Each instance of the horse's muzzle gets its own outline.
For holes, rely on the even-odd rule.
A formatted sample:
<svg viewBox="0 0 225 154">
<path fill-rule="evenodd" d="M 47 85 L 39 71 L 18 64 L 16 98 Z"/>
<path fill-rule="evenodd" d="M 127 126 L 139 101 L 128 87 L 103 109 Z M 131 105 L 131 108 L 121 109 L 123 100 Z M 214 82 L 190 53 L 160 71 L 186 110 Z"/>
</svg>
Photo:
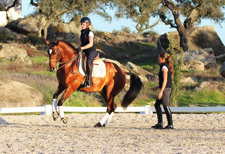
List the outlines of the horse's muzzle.
<svg viewBox="0 0 225 154">
<path fill-rule="evenodd" d="M 49 70 L 51 72 L 52 72 L 56 69 L 54 67 L 50 67 Z"/>
</svg>

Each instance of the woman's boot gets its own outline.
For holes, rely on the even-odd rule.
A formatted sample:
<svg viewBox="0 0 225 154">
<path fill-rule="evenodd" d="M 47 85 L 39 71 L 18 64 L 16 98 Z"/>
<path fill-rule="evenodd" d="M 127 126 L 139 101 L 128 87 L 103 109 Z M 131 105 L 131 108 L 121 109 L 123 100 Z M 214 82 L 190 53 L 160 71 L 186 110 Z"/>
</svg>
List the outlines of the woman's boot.
<svg viewBox="0 0 225 154">
<path fill-rule="evenodd" d="M 166 114 L 167 119 L 168 123 L 168 125 L 164 128 L 167 129 L 174 129 L 173 124 L 172 118 L 172 114 L 170 109 L 169 106 L 165 106 L 163 107 Z"/>
<path fill-rule="evenodd" d="M 162 116 L 162 111 L 160 106 L 156 106 L 155 104 L 156 114 L 157 112 L 158 123 L 156 125 L 152 126 L 152 128 L 159 129 L 163 129 Z"/>
</svg>

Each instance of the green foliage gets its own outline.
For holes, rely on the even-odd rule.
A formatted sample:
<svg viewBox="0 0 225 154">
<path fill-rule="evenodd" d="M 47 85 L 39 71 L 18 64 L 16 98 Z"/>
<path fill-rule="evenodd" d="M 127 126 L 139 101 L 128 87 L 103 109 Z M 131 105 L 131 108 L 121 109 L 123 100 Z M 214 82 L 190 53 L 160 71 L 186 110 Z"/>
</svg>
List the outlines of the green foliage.
<svg viewBox="0 0 225 154">
<path fill-rule="evenodd" d="M 125 26 L 122 26 L 121 32 L 122 31 L 130 34 L 131 32 L 130 28 Z"/>
<path fill-rule="evenodd" d="M 208 91 L 197 91 L 197 92 L 193 90 L 182 90 L 178 96 L 177 97 L 178 105 L 181 106 L 194 106 L 192 105 L 199 106 L 224 106 L 225 104 L 225 93 L 216 90 Z"/>
<path fill-rule="evenodd" d="M 142 35 L 143 36 L 146 38 L 154 36 L 158 34 L 158 33 L 152 30 L 148 30 L 150 31 L 143 32 Z"/>
<path fill-rule="evenodd" d="M 177 97 L 179 92 L 180 86 L 180 80 L 182 77 L 181 68 L 183 64 L 183 50 L 181 49 L 177 50 L 179 49 L 174 48 L 173 40 L 172 40 L 168 49 L 167 50 L 171 57 L 171 58 L 173 65 L 174 71 L 174 75 L 172 77 L 172 84 L 173 84 L 171 97 L 170 98 L 171 106 L 177 106 Z M 178 55 L 179 53 L 179 57 Z"/>
<path fill-rule="evenodd" d="M 143 31 L 151 28 L 158 24 L 159 20 L 154 23 L 155 24 L 150 25 L 150 18 L 152 17 L 156 17 L 156 11 L 158 8 L 161 1 L 159 0 L 149 1 L 151 0 L 146 1 L 140 0 L 115 0 L 114 3 L 117 9 L 116 12 L 116 17 L 120 18 L 124 18 L 124 17 L 132 20 L 136 23 L 137 23 L 135 27 L 140 35 Z"/>
<path fill-rule="evenodd" d="M 31 60 L 33 64 L 41 63 L 48 62 L 49 58 L 47 57 L 41 56 L 43 57 L 37 56 L 35 57 L 30 57 Z"/>
</svg>

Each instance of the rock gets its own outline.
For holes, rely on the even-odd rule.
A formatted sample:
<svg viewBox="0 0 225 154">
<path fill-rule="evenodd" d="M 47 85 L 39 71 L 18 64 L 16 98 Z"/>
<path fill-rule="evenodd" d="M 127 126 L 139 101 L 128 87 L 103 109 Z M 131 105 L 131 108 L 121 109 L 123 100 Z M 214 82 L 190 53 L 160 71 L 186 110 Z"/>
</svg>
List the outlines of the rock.
<svg viewBox="0 0 225 154">
<path fill-rule="evenodd" d="M 20 55 L 14 55 L 16 56 L 12 57 L 12 60 L 16 63 L 21 64 L 22 63 L 26 65 L 32 65 L 32 61 L 31 60 L 28 56 L 23 54 L 18 54 Z"/>
<path fill-rule="evenodd" d="M 41 24 L 43 25 L 47 23 L 47 20 L 43 15 L 39 14 L 34 14 L 36 15 L 32 15 L 22 19 L 15 20 L 11 22 L 9 22 L 6 26 L 6 27 L 11 29 L 19 33 L 27 34 L 30 33 L 38 33 L 38 32 L 40 29 Z"/>
<path fill-rule="evenodd" d="M 216 32 L 213 26 L 205 26 L 201 27 L 197 27 L 190 35 L 188 44 L 189 46 L 189 50 L 197 50 L 207 48 L 212 48 L 214 52 L 215 56 L 217 56 L 222 54 L 225 52 L 225 48 L 224 45 Z M 172 31 L 174 32 L 169 32 L 162 35 L 161 35 L 157 41 L 157 50 L 158 48 L 159 52 L 162 52 L 169 47 L 169 43 L 173 40 L 174 43 L 176 48 L 179 48 L 180 46 L 180 39 L 179 35 L 177 31 Z"/>
<path fill-rule="evenodd" d="M 195 88 L 196 91 L 203 90 L 218 90 L 224 92 L 225 90 L 225 83 L 213 81 L 206 81 L 208 82 L 205 81 L 203 82 L 199 85 L 200 86 Z"/>
<path fill-rule="evenodd" d="M 158 79 L 158 77 L 157 77 L 153 74 L 147 71 L 136 65 L 131 62 L 128 62 L 125 66 L 127 67 L 137 74 L 140 78 L 142 82 L 148 82 L 157 81 Z"/>
<path fill-rule="evenodd" d="M 44 98 L 42 94 L 37 90 L 27 85 L 16 81 L 8 80 L 1 80 L 0 83 L 0 108 L 11 107 L 26 107 L 41 106 L 43 103 Z"/>
<path fill-rule="evenodd" d="M 221 66 L 220 70 L 220 74 L 225 78 L 225 60 Z"/>
<path fill-rule="evenodd" d="M 53 23 L 48 29 L 48 33 L 47 40 L 55 41 L 56 40 L 63 40 L 67 42 L 76 42 L 76 43 L 80 42 L 80 32 L 81 34 L 80 30 L 82 30 L 78 27 L 77 26 L 75 22 L 73 21 L 69 23 Z"/>
<path fill-rule="evenodd" d="M 213 48 L 207 48 L 203 50 L 202 49 L 196 50 L 192 50 L 185 52 L 184 52 L 183 56 L 184 56 L 183 60 L 185 64 L 188 61 L 192 60 L 199 61 L 203 63 L 204 63 L 204 67 L 207 68 L 215 68 L 217 66 L 216 61 L 213 50 L 211 49 Z"/>
<path fill-rule="evenodd" d="M 198 84 L 198 79 L 195 77 L 184 77 L 186 78 L 182 78 L 180 81 L 181 83 L 186 84 Z"/>
<path fill-rule="evenodd" d="M 23 46 L 19 44 L 15 43 L 0 43 L 0 57 L 7 59 L 15 60 L 18 63 L 23 63 L 29 65 L 33 64 L 32 63 L 30 59 L 27 54 L 27 52 Z"/>
<path fill-rule="evenodd" d="M 14 40 L 18 41 L 16 40 L 20 40 L 26 37 L 25 35 L 19 34 L 10 29 L 5 27 L 1 27 L 0 30 L 0 37 L 2 42 L 5 42 Z"/>
<path fill-rule="evenodd" d="M 204 71 L 205 70 L 204 63 L 200 61 L 196 60 L 191 60 L 193 59 L 189 60 L 188 60 L 184 62 L 184 64 L 182 68 L 182 70 L 189 70 Z"/>
</svg>

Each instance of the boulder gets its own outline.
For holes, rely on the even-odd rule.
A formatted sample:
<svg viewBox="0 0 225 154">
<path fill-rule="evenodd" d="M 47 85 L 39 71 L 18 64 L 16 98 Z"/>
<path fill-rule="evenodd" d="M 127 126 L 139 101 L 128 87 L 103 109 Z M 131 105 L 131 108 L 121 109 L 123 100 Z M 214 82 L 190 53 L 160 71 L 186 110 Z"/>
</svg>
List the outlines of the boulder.
<svg viewBox="0 0 225 154">
<path fill-rule="evenodd" d="M 158 77 L 157 77 L 153 74 L 147 71 L 136 65 L 131 62 L 128 62 L 125 66 L 129 68 L 127 69 L 129 69 L 136 73 L 140 78 L 142 82 L 150 82 L 154 81 L 153 82 L 158 80 Z"/>
<path fill-rule="evenodd" d="M 15 40 L 20 40 L 26 37 L 25 35 L 19 34 L 10 29 L 5 27 L 1 27 L 0 30 L 0 38 L 1 42 L 5 42 Z"/>
<path fill-rule="evenodd" d="M 63 40 L 69 42 L 76 42 L 76 43 L 80 42 L 80 35 L 81 31 L 80 33 L 81 28 L 77 27 L 77 24 L 73 21 L 69 23 L 53 23 L 48 29 L 47 41 L 48 40 L 54 41 L 57 40 Z"/>
<path fill-rule="evenodd" d="M 186 52 L 185 51 L 183 55 L 184 57 L 183 59 L 184 63 L 185 63 L 191 60 L 200 61 L 199 64 L 200 62 L 204 63 L 204 67 L 207 68 L 215 68 L 217 66 L 216 61 L 213 50 L 211 49 L 213 48 L 205 48 L 207 49 L 191 50 Z"/>
<path fill-rule="evenodd" d="M 32 15 L 22 19 L 14 20 L 10 22 L 6 25 L 6 27 L 11 29 L 19 33 L 27 34 L 30 33 L 38 33 L 39 30 L 41 25 L 45 25 L 47 22 L 47 20 L 43 15 L 39 14 L 34 14 L 36 15 Z"/>
<path fill-rule="evenodd" d="M 191 59 L 186 61 L 185 61 L 183 66 L 182 69 L 183 70 L 189 70 L 204 71 L 205 70 L 204 63 L 198 60 L 195 60 Z"/>
<path fill-rule="evenodd" d="M 180 81 L 181 83 L 186 84 L 195 84 L 193 85 L 198 84 L 198 79 L 195 77 L 184 77 L 186 78 L 182 78 Z"/>
<path fill-rule="evenodd" d="M 9 80 L 1 80 L 0 83 L 0 108 L 13 107 L 27 107 L 40 106 L 43 104 L 44 98 L 42 94 L 37 90 L 27 85 L 20 82 Z"/>
<path fill-rule="evenodd" d="M 212 48 L 216 57 L 224 53 L 225 52 L 225 48 L 224 45 L 216 32 L 213 26 L 204 26 L 202 27 L 197 27 L 190 35 L 188 44 L 189 46 L 189 50 L 197 50 L 207 48 Z M 180 47 L 180 39 L 179 35 L 177 31 L 172 31 L 174 32 L 169 32 L 162 35 L 161 35 L 157 41 L 157 48 L 159 51 L 160 52 L 165 51 L 169 46 L 169 44 L 172 40 L 175 45 L 176 49 Z"/>
<path fill-rule="evenodd" d="M 14 62 L 23 63 L 27 65 L 31 65 L 32 63 L 30 59 L 27 54 L 27 52 L 23 46 L 19 44 L 15 43 L 0 43 L 0 57 L 2 58 L 14 60 L 16 61 Z"/>
<path fill-rule="evenodd" d="M 221 66 L 220 70 L 220 74 L 225 78 L 225 60 Z"/>
<path fill-rule="evenodd" d="M 224 92 L 225 90 L 225 83 L 221 82 L 213 81 L 204 81 L 199 85 L 200 86 L 195 88 L 196 91 L 203 90 L 218 90 Z"/>
</svg>

